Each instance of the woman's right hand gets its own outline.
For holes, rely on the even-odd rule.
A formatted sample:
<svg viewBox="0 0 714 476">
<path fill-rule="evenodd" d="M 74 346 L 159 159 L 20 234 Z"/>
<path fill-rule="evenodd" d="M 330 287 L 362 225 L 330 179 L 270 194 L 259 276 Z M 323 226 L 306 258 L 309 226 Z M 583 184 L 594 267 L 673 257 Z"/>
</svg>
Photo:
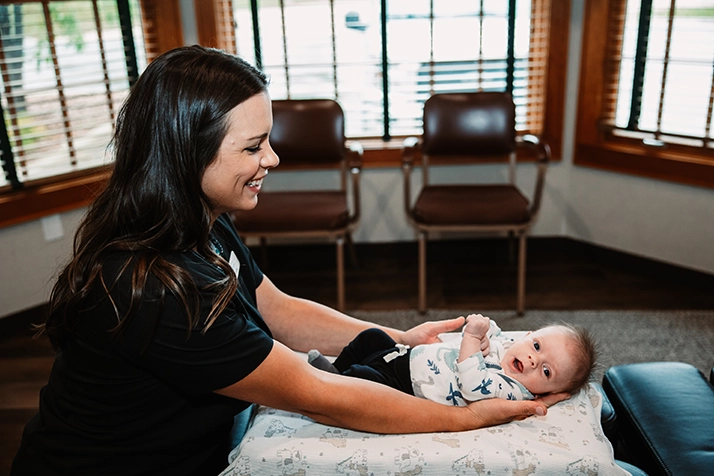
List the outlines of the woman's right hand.
<svg viewBox="0 0 714 476">
<path fill-rule="evenodd" d="M 510 422 L 516 420 L 522 420 L 530 416 L 544 416 L 547 412 L 547 408 L 561 401 L 568 399 L 572 396 L 567 393 L 559 393 L 557 394 L 550 394 L 538 399 L 532 400 L 516 401 L 497 398 L 486 399 L 471 403 L 467 407 L 472 413 L 475 419 L 474 428 L 481 428 L 488 427 Z"/>
</svg>

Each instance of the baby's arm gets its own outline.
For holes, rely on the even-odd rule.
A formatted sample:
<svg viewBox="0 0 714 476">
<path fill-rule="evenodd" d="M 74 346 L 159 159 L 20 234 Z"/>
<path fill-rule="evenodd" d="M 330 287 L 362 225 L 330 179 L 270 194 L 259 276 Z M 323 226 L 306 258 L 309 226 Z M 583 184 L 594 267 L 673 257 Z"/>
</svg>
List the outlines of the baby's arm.
<svg viewBox="0 0 714 476">
<path fill-rule="evenodd" d="M 458 360 L 459 364 L 478 352 L 482 352 L 484 356 L 488 355 L 490 348 L 490 342 L 487 334 L 490 327 L 490 319 L 479 314 L 471 314 L 466 318 L 466 322 L 461 343 Z"/>
</svg>

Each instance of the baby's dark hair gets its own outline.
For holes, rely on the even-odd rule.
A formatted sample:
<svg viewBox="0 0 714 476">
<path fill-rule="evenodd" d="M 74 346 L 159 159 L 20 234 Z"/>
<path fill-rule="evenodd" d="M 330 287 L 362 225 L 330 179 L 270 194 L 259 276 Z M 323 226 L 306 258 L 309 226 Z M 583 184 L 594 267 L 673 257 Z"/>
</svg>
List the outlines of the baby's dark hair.
<svg viewBox="0 0 714 476">
<path fill-rule="evenodd" d="M 575 371 L 575 375 L 566 391 L 574 394 L 586 386 L 592 379 L 597 366 L 598 352 L 598 345 L 593 335 L 587 329 L 569 324 L 565 323 L 554 324 L 563 328 L 569 332 L 572 336 L 575 344 L 574 349 L 575 353 L 574 357 Z"/>
</svg>

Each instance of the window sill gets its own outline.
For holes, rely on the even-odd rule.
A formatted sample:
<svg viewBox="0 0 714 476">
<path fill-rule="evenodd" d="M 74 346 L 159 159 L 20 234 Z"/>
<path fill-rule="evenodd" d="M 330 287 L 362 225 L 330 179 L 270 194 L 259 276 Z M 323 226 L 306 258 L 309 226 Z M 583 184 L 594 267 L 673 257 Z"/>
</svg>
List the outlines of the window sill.
<svg viewBox="0 0 714 476">
<path fill-rule="evenodd" d="M 61 181 L 39 182 L 27 185 L 24 189 L 0 195 L 0 228 L 6 227 L 42 218 L 42 217 L 75 209 L 85 206 L 99 193 L 109 176 L 109 168 L 100 168 L 89 173 L 85 172 L 74 174 Z"/>
<path fill-rule="evenodd" d="M 574 165 L 590 167 L 683 184 L 709 188 L 714 188 L 714 151 L 710 154 L 687 154 L 681 151 L 655 148 L 644 148 L 625 144 L 607 143 L 603 144 L 579 144 L 576 148 L 574 160 Z"/>
</svg>

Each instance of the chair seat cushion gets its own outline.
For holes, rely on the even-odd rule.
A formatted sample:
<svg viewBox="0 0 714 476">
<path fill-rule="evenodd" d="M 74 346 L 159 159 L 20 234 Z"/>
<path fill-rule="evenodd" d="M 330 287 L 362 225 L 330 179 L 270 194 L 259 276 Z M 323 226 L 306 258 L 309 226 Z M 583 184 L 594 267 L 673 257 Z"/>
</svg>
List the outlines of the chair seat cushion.
<svg viewBox="0 0 714 476">
<path fill-rule="evenodd" d="M 233 221 L 238 231 L 245 233 L 272 233 L 306 231 L 334 231 L 346 228 L 349 223 L 349 210 L 345 192 L 337 191 L 295 191 L 261 192 L 258 197 L 258 203 L 255 209 L 248 211 L 237 211 L 232 214 Z"/>
<path fill-rule="evenodd" d="M 530 221 L 529 202 L 517 188 L 511 185 L 431 185 L 422 189 L 415 203 L 414 214 L 417 221 L 427 225 L 487 225 L 522 224 Z"/>
</svg>

